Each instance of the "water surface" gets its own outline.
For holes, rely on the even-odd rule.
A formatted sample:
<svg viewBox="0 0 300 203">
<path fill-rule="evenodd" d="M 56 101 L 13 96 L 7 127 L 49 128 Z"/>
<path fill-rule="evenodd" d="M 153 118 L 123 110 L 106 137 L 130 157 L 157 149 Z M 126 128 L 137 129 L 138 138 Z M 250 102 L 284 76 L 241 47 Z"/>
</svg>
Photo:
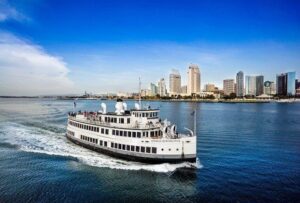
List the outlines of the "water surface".
<svg viewBox="0 0 300 203">
<path fill-rule="evenodd" d="M 179 130 L 184 131 L 184 126 L 193 130 L 193 117 L 190 115 L 194 108 L 197 110 L 198 169 L 181 168 L 190 166 L 186 163 L 180 164 L 164 164 L 150 165 L 120 160 L 99 154 L 70 143 L 65 137 L 67 112 L 73 110 L 73 101 L 67 101 L 48 99 L 0 99 L 0 202 L 85 202 L 123 201 L 194 202 L 198 201 L 223 202 L 300 202 L 300 103 L 286 104 L 269 103 L 265 104 L 240 104 L 169 102 L 144 102 L 144 104 L 160 108 L 162 120 L 166 118 L 178 125 Z M 99 110 L 101 101 L 89 101 L 79 100 L 77 104 L 77 109 L 86 110 Z M 109 110 L 114 110 L 114 102 L 106 101 Z M 128 106 L 133 108 L 133 102 L 128 101 Z"/>
</svg>

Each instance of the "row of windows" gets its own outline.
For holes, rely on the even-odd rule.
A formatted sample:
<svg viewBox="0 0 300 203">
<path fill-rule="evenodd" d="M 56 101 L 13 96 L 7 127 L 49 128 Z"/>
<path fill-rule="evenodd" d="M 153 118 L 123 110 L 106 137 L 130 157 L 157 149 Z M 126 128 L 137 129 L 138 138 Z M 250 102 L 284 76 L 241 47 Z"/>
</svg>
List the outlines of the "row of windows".
<svg viewBox="0 0 300 203">
<path fill-rule="evenodd" d="M 155 147 L 149 147 L 137 146 L 121 144 L 111 142 L 111 148 L 113 148 L 123 150 L 138 152 L 145 153 L 155 153 L 156 155 L 157 151 L 157 148 Z"/>
<path fill-rule="evenodd" d="M 69 124 L 79 128 L 92 131 L 97 132 L 99 132 L 99 127 L 96 127 L 83 124 L 78 123 L 71 121 L 70 120 Z M 107 129 L 101 128 L 100 130 L 102 134 L 104 134 L 108 135 L 109 133 L 109 129 Z"/>
<path fill-rule="evenodd" d="M 146 137 L 155 137 L 160 136 L 162 135 L 162 131 L 156 130 L 157 131 L 143 132 L 128 131 L 116 130 L 112 130 L 112 135 L 120 136 L 137 138 Z M 70 125 L 87 130 L 93 131 L 95 132 L 99 132 L 100 129 L 101 134 L 104 134 L 109 135 L 109 129 L 105 128 L 101 128 L 87 125 L 78 123 L 71 121 L 70 120 Z"/>
<path fill-rule="evenodd" d="M 119 123 L 124 124 L 125 123 L 125 119 L 123 118 L 108 117 L 104 117 L 104 121 L 110 123 Z M 130 122 L 130 118 L 127 118 L 127 122 L 129 125 Z"/>
<path fill-rule="evenodd" d="M 157 117 L 158 115 L 158 113 L 157 112 L 143 113 L 137 112 L 133 112 L 133 115 L 136 117 L 148 117 L 152 118 L 153 117 Z"/>
<path fill-rule="evenodd" d="M 76 134 L 72 131 L 68 130 L 67 133 L 68 135 L 73 136 Z"/>
<path fill-rule="evenodd" d="M 80 138 L 83 140 L 97 144 L 98 143 L 98 139 L 89 137 L 83 135 L 82 134 Z"/>
<path fill-rule="evenodd" d="M 144 137 L 149 137 L 150 134 L 150 137 L 153 137 L 162 135 L 162 131 L 150 131 L 150 133 L 148 132 L 136 132 L 117 130 L 112 130 L 112 135 L 120 136 L 137 138 L 141 138 L 141 136 Z"/>
</svg>

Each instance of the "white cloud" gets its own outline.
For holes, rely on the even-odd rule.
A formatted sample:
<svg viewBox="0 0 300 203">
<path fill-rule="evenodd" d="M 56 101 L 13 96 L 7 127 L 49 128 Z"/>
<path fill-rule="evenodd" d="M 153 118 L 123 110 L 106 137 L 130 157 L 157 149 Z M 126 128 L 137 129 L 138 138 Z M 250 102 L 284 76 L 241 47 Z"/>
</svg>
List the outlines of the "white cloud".
<svg viewBox="0 0 300 203">
<path fill-rule="evenodd" d="M 6 0 L 0 0 L 0 22 L 2 22 L 6 21 L 10 19 L 14 20 L 19 21 L 29 20 L 29 18 L 18 11 L 14 8 L 9 5 Z"/>
<path fill-rule="evenodd" d="M 55 94 L 71 93 L 70 92 L 73 88 L 73 82 L 68 77 L 69 70 L 67 67 L 65 62 L 60 58 L 50 55 L 41 47 L 30 43 L 13 35 L 5 33 L 0 33 L 0 95 L 32 95 Z"/>
</svg>

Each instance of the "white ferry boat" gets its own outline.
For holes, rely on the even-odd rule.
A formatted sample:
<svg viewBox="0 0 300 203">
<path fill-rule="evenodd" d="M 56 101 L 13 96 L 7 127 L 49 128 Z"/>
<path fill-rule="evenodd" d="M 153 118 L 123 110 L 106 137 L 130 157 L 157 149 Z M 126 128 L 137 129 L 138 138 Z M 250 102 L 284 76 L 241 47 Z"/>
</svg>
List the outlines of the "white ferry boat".
<svg viewBox="0 0 300 203">
<path fill-rule="evenodd" d="M 166 120 L 162 122 L 159 116 L 159 109 L 151 109 L 149 106 L 146 110 L 141 108 L 141 103 L 135 103 L 135 109 L 127 110 L 127 105 L 119 98 L 115 106 L 116 108 L 115 112 L 107 112 L 106 104 L 102 103 L 101 106 L 102 110 L 98 112 L 73 112 L 68 115 L 67 138 L 77 144 L 95 151 L 112 156 L 128 160 L 150 163 L 163 163 L 167 162 L 171 163 L 186 162 L 196 162 L 196 155 L 197 145 L 195 120 L 194 123 L 194 131 L 187 129 L 188 133 L 184 134 L 178 133 L 175 125 Z"/>
</svg>

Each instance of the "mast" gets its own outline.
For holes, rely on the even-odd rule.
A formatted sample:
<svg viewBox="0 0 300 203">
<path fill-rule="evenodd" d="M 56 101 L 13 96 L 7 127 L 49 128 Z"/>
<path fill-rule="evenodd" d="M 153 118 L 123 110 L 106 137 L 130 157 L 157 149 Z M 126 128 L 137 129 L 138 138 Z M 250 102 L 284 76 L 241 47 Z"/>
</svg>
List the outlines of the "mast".
<svg viewBox="0 0 300 203">
<path fill-rule="evenodd" d="M 142 110 L 141 101 L 141 80 L 139 76 L 139 105 Z"/>
</svg>

